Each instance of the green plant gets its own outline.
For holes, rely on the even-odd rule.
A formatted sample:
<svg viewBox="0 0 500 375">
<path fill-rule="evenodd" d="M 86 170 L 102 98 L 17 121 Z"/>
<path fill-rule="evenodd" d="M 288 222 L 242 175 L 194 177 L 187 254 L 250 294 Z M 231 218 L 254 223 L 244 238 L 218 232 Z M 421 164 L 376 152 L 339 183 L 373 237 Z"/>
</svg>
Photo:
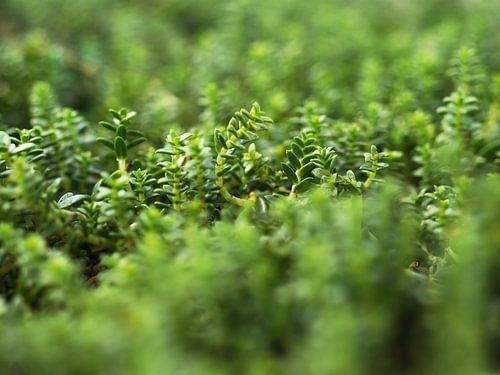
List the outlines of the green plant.
<svg viewBox="0 0 500 375">
<path fill-rule="evenodd" d="M 258 138 L 257 131 L 266 130 L 268 126 L 272 124 L 272 120 L 262 111 L 257 103 L 254 103 L 250 111 L 242 109 L 234 115 L 229 122 L 224 134 L 220 130 L 216 129 L 214 135 L 214 141 L 217 154 L 215 165 L 216 182 L 223 197 L 231 203 L 241 206 L 253 206 L 256 201 L 256 195 L 254 191 L 248 192 L 248 198 L 240 198 L 232 194 L 226 183 L 228 179 L 235 180 L 242 191 L 258 182 L 265 183 L 268 174 L 267 170 L 266 161 L 255 149 L 255 142 Z"/>
<path fill-rule="evenodd" d="M 61 1 L 6 0 L 0 16 L 0 326 L 0 372 L 4 374 L 296 374 L 494 374 L 500 370 L 499 276 L 500 168 L 500 61 L 498 57 L 498 5 L 495 1 L 407 0 L 354 1 L 316 0 L 310 4 L 299 0 L 159 1 L 134 2 L 113 0 Z M 241 104 L 253 102 L 250 108 L 237 110 Z"/>
</svg>

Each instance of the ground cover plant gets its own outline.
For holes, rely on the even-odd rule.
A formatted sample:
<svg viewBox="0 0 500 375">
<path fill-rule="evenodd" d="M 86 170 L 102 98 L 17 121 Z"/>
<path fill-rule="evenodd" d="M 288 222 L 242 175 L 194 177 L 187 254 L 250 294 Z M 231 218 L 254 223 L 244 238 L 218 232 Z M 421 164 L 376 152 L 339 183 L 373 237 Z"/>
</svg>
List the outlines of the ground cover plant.
<svg viewBox="0 0 500 375">
<path fill-rule="evenodd" d="M 0 324 L 0 374 L 12 374 L 488 374 L 500 373 L 500 53 L 500 2 L 471 0 L 372 1 L 350 0 L 125 1 L 5 0 L 0 6 Z"/>
</svg>

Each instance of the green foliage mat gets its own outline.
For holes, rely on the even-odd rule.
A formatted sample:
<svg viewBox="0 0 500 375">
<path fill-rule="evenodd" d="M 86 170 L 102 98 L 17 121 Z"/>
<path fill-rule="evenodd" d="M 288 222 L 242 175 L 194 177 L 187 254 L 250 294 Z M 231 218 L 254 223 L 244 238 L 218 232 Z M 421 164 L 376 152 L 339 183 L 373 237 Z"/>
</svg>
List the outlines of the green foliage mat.
<svg viewBox="0 0 500 375">
<path fill-rule="evenodd" d="M 489 0 L 389 1 L 350 0 L 124 1 L 113 0 L 63 1 L 5 0 L 0 17 L 0 310 L 0 374 L 236 374 L 500 374 L 500 62 L 500 3 Z"/>
</svg>

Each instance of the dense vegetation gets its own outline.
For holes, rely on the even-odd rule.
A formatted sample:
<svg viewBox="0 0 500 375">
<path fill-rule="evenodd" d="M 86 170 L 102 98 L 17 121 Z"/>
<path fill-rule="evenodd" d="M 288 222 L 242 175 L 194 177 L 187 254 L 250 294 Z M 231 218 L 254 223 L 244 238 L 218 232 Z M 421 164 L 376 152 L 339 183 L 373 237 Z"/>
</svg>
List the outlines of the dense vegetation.
<svg viewBox="0 0 500 375">
<path fill-rule="evenodd" d="M 150 0 L 138 2 L 122 0 L 2 0 L 0 18 L 0 346 L 0 374 L 237 374 L 500 374 L 500 2 L 489 0 L 312 0 Z"/>
</svg>

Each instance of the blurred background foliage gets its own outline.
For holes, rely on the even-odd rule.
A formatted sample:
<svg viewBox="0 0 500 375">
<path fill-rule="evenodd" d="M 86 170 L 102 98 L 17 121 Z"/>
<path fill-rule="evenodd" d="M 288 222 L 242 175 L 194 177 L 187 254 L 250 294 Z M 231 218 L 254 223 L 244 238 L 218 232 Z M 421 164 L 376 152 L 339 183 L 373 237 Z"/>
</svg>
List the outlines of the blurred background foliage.
<svg viewBox="0 0 500 375">
<path fill-rule="evenodd" d="M 461 46 L 475 46 L 487 70 L 498 71 L 500 60 L 497 37 L 500 12 L 497 1 L 475 0 L 370 1 L 318 0 L 307 2 L 296 0 L 226 0 L 161 0 L 135 1 L 113 0 L 37 1 L 27 0 L 3 0 L 0 15 L 0 75 L 0 110 L 2 121 L 17 126 L 27 126 L 27 99 L 29 90 L 35 81 L 42 79 L 53 85 L 62 104 L 79 110 L 94 120 L 103 117 L 105 109 L 124 106 L 137 110 L 151 135 L 159 135 L 169 122 L 190 126 L 198 123 L 207 101 L 221 100 L 219 122 L 242 105 L 256 101 L 267 104 L 269 113 L 278 121 L 309 98 L 328 108 L 327 114 L 336 118 L 353 119 L 371 103 L 375 102 L 394 107 L 402 103 L 433 112 L 440 104 L 439 99 L 451 92 L 452 82 L 444 77 L 450 59 Z"/>
</svg>

